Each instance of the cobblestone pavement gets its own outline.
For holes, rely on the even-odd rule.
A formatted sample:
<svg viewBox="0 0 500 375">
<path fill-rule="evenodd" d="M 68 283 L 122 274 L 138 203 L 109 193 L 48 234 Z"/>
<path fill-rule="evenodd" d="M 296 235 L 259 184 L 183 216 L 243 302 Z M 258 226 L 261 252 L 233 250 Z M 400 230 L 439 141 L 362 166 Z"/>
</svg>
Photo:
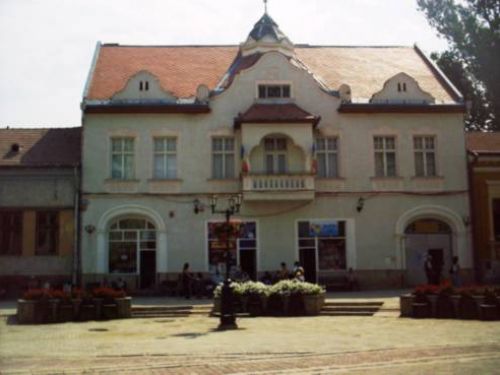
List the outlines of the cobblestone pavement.
<svg viewBox="0 0 500 375">
<path fill-rule="evenodd" d="M 500 322 L 490 322 L 428 319 L 423 320 L 398 318 L 397 314 L 377 315 L 370 317 L 348 317 L 244 318 L 238 320 L 239 330 L 221 332 L 216 330 L 218 319 L 202 316 L 194 316 L 179 318 L 156 318 L 25 326 L 16 324 L 13 318 L 0 313 L 0 374 L 198 374 L 203 375 L 226 374 L 307 374 L 471 374 L 500 374 Z M 396 305 L 395 300 L 386 304 Z"/>
</svg>

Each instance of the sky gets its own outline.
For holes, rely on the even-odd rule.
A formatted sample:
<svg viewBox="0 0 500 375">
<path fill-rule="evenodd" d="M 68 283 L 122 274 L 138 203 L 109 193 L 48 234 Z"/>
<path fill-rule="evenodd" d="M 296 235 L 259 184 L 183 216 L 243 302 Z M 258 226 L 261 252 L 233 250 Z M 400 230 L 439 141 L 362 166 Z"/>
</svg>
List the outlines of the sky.
<svg viewBox="0 0 500 375">
<path fill-rule="evenodd" d="M 97 42 L 146 45 L 211 44 L 239 44 L 244 40 L 264 11 L 263 0 L 11 0 L 0 0 L 0 127 L 64 127 L 81 125 L 80 103 L 95 47 Z M 412 45 L 416 43 L 428 53 L 445 49 L 447 42 L 438 38 L 427 22 L 423 14 L 417 10 L 416 0 L 268 0 L 268 12 L 292 42 L 320 45 Z"/>
</svg>

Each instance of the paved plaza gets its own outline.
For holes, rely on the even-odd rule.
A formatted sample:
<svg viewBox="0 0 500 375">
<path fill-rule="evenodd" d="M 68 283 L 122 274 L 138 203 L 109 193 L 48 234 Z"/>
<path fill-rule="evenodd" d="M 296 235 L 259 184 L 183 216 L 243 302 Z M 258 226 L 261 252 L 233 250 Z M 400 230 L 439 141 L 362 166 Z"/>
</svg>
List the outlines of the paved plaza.
<svg viewBox="0 0 500 375">
<path fill-rule="evenodd" d="M 221 332 L 217 331 L 218 318 L 194 315 L 188 317 L 139 319 L 29 326 L 17 325 L 12 315 L 14 304 L 7 302 L 0 303 L 0 374 L 114 373 L 122 374 L 380 374 L 500 374 L 500 322 L 490 322 L 430 319 L 424 320 L 398 318 L 396 293 L 374 293 L 329 295 L 335 300 L 370 299 L 383 300 L 386 310 L 369 317 L 333 317 L 329 316 L 281 318 L 266 317 L 238 319 L 239 330 Z M 161 302 L 173 304 L 183 301 L 139 298 L 136 303 L 140 305 L 153 305 Z M 210 303 L 206 300 L 197 303 Z"/>
</svg>

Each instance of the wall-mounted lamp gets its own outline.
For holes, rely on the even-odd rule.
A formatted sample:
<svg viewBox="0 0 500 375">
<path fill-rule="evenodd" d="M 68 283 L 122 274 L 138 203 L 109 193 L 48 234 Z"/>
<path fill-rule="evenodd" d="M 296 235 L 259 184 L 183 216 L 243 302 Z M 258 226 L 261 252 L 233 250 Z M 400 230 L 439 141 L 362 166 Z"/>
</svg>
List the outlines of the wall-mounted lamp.
<svg viewBox="0 0 500 375">
<path fill-rule="evenodd" d="M 358 213 L 362 211 L 364 207 L 365 199 L 362 197 L 360 197 L 357 202 L 356 209 Z"/>
<path fill-rule="evenodd" d="M 204 211 L 204 206 L 200 201 L 199 199 L 195 199 L 193 202 L 194 208 L 194 213 L 197 214 Z"/>
<path fill-rule="evenodd" d="M 89 224 L 84 227 L 85 231 L 89 234 L 92 234 L 95 230 L 96 229 L 94 225 Z"/>
</svg>

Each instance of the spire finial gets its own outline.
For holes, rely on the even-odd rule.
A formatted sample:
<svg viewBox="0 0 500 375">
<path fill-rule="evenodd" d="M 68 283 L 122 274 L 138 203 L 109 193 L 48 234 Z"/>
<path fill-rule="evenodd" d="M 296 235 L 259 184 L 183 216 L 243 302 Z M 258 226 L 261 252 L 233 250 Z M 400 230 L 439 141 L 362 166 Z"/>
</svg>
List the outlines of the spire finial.
<svg viewBox="0 0 500 375">
<path fill-rule="evenodd" d="M 264 5 L 265 13 L 266 15 L 268 13 L 267 2 L 269 0 L 262 0 L 264 1 Z"/>
</svg>

